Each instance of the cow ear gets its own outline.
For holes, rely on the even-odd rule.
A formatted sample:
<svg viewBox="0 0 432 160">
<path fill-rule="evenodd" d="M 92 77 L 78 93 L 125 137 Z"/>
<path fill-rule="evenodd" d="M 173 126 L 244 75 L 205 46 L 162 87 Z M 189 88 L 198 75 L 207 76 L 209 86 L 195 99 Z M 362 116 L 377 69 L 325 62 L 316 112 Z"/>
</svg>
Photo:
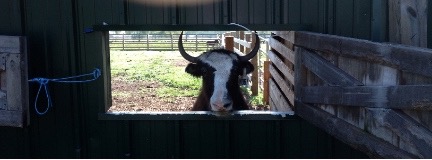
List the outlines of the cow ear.
<svg viewBox="0 0 432 160">
<path fill-rule="evenodd" d="M 189 63 L 186 68 L 185 71 L 193 76 L 198 77 L 202 76 L 203 74 L 201 69 L 199 68 L 201 68 L 198 64 L 190 63 Z"/>
<path fill-rule="evenodd" d="M 246 69 L 246 73 L 248 74 L 252 72 L 253 72 L 254 68 L 255 67 L 251 64 L 253 63 L 247 62 L 246 62 L 241 66 L 243 66 L 242 69 L 243 67 L 242 71 L 243 73 L 243 69 Z"/>
</svg>

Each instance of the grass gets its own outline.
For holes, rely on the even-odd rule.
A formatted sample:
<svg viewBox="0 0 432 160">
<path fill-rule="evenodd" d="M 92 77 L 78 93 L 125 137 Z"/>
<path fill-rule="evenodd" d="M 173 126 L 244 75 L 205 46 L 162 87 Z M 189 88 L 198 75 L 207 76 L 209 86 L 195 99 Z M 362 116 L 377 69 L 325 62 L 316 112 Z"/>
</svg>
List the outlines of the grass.
<svg viewBox="0 0 432 160">
<path fill-rule="evenodd" d="M 184 96 L 189 97 L 198 95 L 201 83 L 200 79 L 191 76 L 184 71 L 185 66 L 177 66 L 172 63 L 177 63 L 182 61 L 181 56 L 172 54 L 175 52 L 155 52 L 143 54 L 143 51 L 130 51 L 126 52 L 118 51 L 111 51 L 111 73 L 112 77 L 120 77 L 124 80 L 129 81 L 139 81 L 158 82 L 163 84 L 161 88 L 157 90 L 157 95 L 160 97 L 175 97 Z"/>
</svg>

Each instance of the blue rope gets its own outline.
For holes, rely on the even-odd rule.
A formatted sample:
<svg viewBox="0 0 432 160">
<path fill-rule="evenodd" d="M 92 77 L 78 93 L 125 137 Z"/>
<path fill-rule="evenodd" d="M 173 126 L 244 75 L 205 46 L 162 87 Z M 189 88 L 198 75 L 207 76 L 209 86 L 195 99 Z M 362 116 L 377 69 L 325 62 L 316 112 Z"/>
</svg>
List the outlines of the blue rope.
<svg viewBox="0 0 432 160">
<path fill-rule="evenodd" d="M 51 82 L 66 83 L 83 83 L 93 81 L 97 79 L 101 76 L 101 70 L 97 68 L 91 73 L 81 75 L 55 79 L 41 78 L 34 78 L 27 81 L 31 82 L 35 82 L 39 83 L 39 88 L 35 99 L 34 106 L 35 110 L 38 115 L 43 115 L 47 113 L 50 107 L 52 107 L 52 103 L 48 88 L 48 84 L 51 80 Z M 42 89 L 44 89 L 48 103 L 46 109 L 42 112 L 38 110 L 37 104 L 39 97 L 39 95 Z M 78 78 L 82 78 L 83 77 L 91 77 L 90 79 L 84 80 L 73 80 Z"/>
</svg>

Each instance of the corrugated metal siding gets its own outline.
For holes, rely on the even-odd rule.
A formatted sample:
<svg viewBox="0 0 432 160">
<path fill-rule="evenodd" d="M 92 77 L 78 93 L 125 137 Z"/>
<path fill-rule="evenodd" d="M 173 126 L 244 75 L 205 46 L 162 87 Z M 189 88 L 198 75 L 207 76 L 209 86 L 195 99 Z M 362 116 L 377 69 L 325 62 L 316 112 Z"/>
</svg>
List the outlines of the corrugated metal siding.
<svg viewBox="0 0 432 160">
<path fill-rule="evenodd" d="M 23 33 L 23 26 L 22 22 L 23 18 L 21 14 L 22 10 L 22 3 L 18 1 L 14 0 L 3 0 L 0 4 L 0 9 L 2 12 L 0 15 L 0 33 L 2 33 L 6 35 L 22 35 Z"/>
<path fill-rule="evenodd" d="M 25 1 L 25 17 L 26 35 L 28 39 L 29 61 L 29 77 L 51 77 L 49 78 L 61 77 L 76 74 L 76 46 L 74 30 L 74 18 L 71 1 L 60 1 L 43 0 L 39 1 Z M 80 127 L 75 123 L 77 104 L 77 97 L 74 85 L 49 84 L 50 91 L 54 106 L 50 109 L 50 113 L 43 116 L 36 115 L 33 108 L 35 95 L 39 85 L 31 83 L 30 86 L 30 97 L 31 116 L 30 125 L 28 128 L 30 137 L 28 142 L 30 145 L 30 157 L 44 157 L 51 158 L 60 157 L 65 158 L 70 157 L 74 157 L 74 148 L 79 141 L 79 137 L 75 133 L 75 129 Z M 46 106 L 46 100 L 45 103 L 40 103 L 39 106 L 42 111 Z"/>
<path fill-rule="evenodd" d="M 103 111 L 103 96 L 100 91 L 104 87 L 100 80 L 86 84 L 49 84 L 54 107 L 45 116 L 37 116 L 31 108 L 31 125 L 23 129 L 0 127 L 0 157 L 5 158 L 140 158 L 310 158 L 328 158 L 332 157 L 347 158 L 362 158 L 364 155 L 355 151 L 313 126 L 300 119 L 273 121 L 106 121 L 98 120 L 97 114 Z M 83 34 L 83 30 L 87 27 L 104 22 L 111 24 L 227 24 L 231 22 L 243 24 L 304 24 L 311 25 L 313 31 L 367 39 L 371 39 L 373 17 L 371 0 L 244 0 L 222 1 L 212 4 L 177 8 L 168 6 L 157 7 L 140 4 L 140 0 L 72 0 L 68 1 L 48 0 L 31 1 L 1 0 L 0 8 L 3 12 L 0 16 L 0 34 L 13 35 L 27 35 L 29 42 L 29 77 L 61 77 L 85 73 L 102 65 L 100 33 Z M 30 103 L 32 107 L 38 85 L 30 84 Z"/>
</svg>

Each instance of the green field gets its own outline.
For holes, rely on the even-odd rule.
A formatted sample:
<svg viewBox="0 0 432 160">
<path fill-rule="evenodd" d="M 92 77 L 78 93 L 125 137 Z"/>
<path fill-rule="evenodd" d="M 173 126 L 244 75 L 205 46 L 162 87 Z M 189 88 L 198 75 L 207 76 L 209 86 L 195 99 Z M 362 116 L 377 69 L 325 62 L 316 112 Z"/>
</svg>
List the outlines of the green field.
<svg viewBox="0 0 432 160">
<path fill-rule="evenodd" d="M 121 77 L 122 80 L 129 81 L 156 81 L 161 83 L 164 85 L 156 91 L 159 97 L 186 96 L 197 96 L 201 83 L 201 79 L 193 77 L 188 74 L 184 71 L 186 62 L 177 52 L 140 51 L 139 51 L 111 51 L 111 77 Z M 124 93 L 113 93 L 113 95 L 120 94 L 126 94 Z"/>
</svg>

